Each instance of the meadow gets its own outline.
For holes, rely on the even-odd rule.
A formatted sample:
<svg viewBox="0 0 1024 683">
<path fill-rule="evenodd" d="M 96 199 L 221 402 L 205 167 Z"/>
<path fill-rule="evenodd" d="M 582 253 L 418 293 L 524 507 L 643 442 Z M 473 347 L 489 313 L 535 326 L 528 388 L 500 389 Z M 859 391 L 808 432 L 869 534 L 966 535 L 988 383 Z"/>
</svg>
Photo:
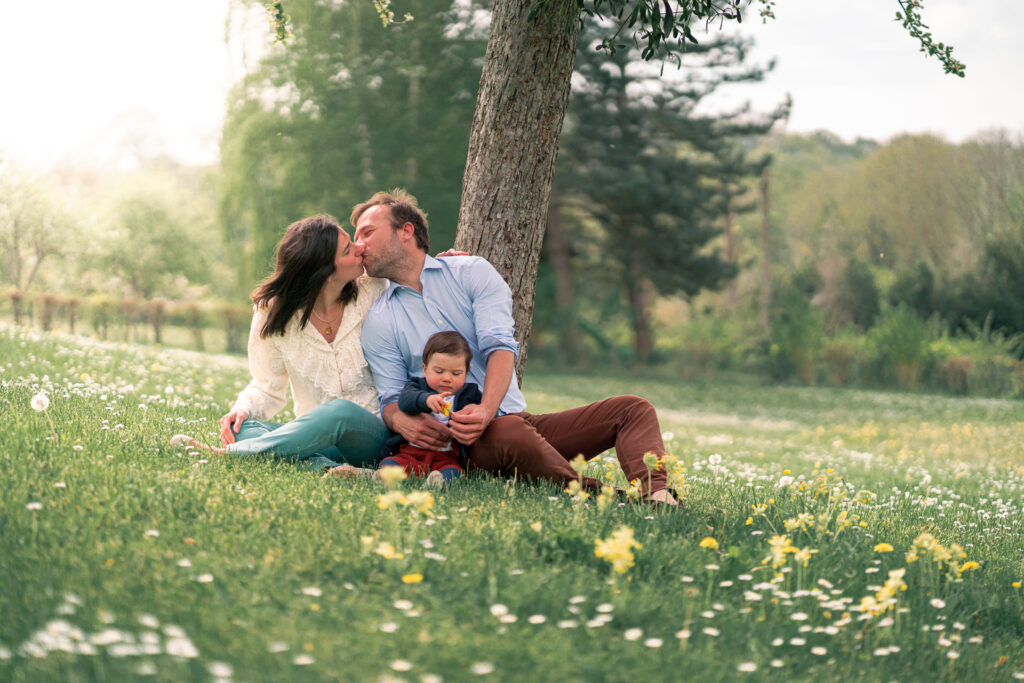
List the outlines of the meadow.
<svg viewBox="0 0 1024 683">
<path fill-rule="evenodd" d="M 620 393 L 642 394 L 657 406 L 672 459 L 665 459 L 685 497 L 681 509 L 654 507 L 629 499 L 579 498 L 551 486 L 476 476 L 429 495 L 415 479 L 389 484 L 331 479 L 268 459 L 210 457 L 169 447 L 170 435 L 183 431 L 213 441 L 219 418 L 248 377 L 243 358 L 42 334 L 0 325 L 0 457 L 4 489 L 0 509 L 0 681 L 523 680 L 1010 680 L 1023 678 L 1024 414 L 1019 401 L 828 389 L 528 374 L 524 386 L 532 412 L 545 412 Z M 611 453 L 589 464 L 588 471 L 627 489 Z"/>
</svg>

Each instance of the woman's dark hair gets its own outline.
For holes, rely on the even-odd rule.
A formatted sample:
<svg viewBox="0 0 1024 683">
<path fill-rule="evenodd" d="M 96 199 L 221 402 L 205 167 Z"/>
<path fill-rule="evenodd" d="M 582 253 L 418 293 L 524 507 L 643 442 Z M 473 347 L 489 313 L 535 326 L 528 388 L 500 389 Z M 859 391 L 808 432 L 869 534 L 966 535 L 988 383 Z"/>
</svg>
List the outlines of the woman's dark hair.
<svg viewBox="0 0 1024 683">
<path fill-rule="evenodd" d="M 252 299 L 258 308 L 267 308 L 266 322 L 260 332 L 262 338 L 284 333 L 286 326 L 297 311 L 302 310 L 300 329 L 307 324 L 314 304 L 324 283 L 334 271 L 340 227 L 335 219 L 328 215 L 316 215 L 290 224 L 276 250 L 276 267 L 274 272 L 252 292 Z M 345 285 L 338 299 L 339 304 L 354 301 L 358 293 L 356 284 L 354 280 Z"/>
<path fill-rule="evenodd" d="M 462 355 L 465 359 L 466 369 L 469 369 L 472 358 L 472 351 L 466 339 L 458 331 L 442 331 L 434 334 L 428 338 L 422 353 L 422 361 L 425 367 L 434 354 Z"/>
</svg>

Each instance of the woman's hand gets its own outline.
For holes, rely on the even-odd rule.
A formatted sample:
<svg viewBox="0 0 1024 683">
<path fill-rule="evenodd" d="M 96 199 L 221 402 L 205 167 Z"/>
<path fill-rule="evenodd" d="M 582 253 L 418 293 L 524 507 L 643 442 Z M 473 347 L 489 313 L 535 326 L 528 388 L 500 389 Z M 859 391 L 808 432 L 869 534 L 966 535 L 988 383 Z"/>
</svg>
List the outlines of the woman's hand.
<svg viewBox="0 0 1024 683">
<path fill-rule="evenodd" d="M 249 412 L 242 410 L 235 410 L 223 416 L 220 420 L 221 429 L 220 434 L 223 443 L 226 445 L 236 442 L 235 434 L 240 428 L 243 422 L 249 418 Z"/>
</svg>

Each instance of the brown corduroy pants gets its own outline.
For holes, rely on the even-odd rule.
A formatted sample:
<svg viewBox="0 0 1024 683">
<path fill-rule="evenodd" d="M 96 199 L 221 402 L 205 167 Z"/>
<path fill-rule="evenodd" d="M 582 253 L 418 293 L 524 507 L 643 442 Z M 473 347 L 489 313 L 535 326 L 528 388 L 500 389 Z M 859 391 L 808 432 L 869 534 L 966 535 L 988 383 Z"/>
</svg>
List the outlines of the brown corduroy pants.
<svg viewBox="0 0 1024 683">
<path fill-rule="evenodd" d="M 627 481 L 641 480 L 645 494 L 665 489 L 666 479 L 664 469 L 649 471 L 642 459 L 647 452 L 661 457 L 665 451 L 655 409 L 646 399 L 628 395 L 615 397 L 569 410 L 546 414 L 515 413 L 496 418 L 469 450 L 470 469 L 477 468 L 488 472 L 556 482 L 564 485 L 578 477 L 568 462 L 581 453 L 587 461 L 613 446 Z M 602 484 L 596 479 L 581 477 L 581 484 L 589 490 L 599 490 Z"/>
</svg>

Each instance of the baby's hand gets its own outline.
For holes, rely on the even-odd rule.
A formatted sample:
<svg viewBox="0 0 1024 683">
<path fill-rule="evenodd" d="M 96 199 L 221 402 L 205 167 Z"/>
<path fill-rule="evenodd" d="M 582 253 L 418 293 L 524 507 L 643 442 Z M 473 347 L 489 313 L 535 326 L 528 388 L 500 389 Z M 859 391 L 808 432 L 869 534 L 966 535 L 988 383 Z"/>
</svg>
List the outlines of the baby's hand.
<svg viewBox="0 0 1024 683">
<path fill-rule="evenodd" d="M 428 397 L 426 402 L 428 407 L 432 412 L 442 414 L 446 416 L 450 416 L 450 409 L 444 398 L 451 395 L 451 391 L 446 391 L 439 394 L 433 394 Z"/>
</svg>

